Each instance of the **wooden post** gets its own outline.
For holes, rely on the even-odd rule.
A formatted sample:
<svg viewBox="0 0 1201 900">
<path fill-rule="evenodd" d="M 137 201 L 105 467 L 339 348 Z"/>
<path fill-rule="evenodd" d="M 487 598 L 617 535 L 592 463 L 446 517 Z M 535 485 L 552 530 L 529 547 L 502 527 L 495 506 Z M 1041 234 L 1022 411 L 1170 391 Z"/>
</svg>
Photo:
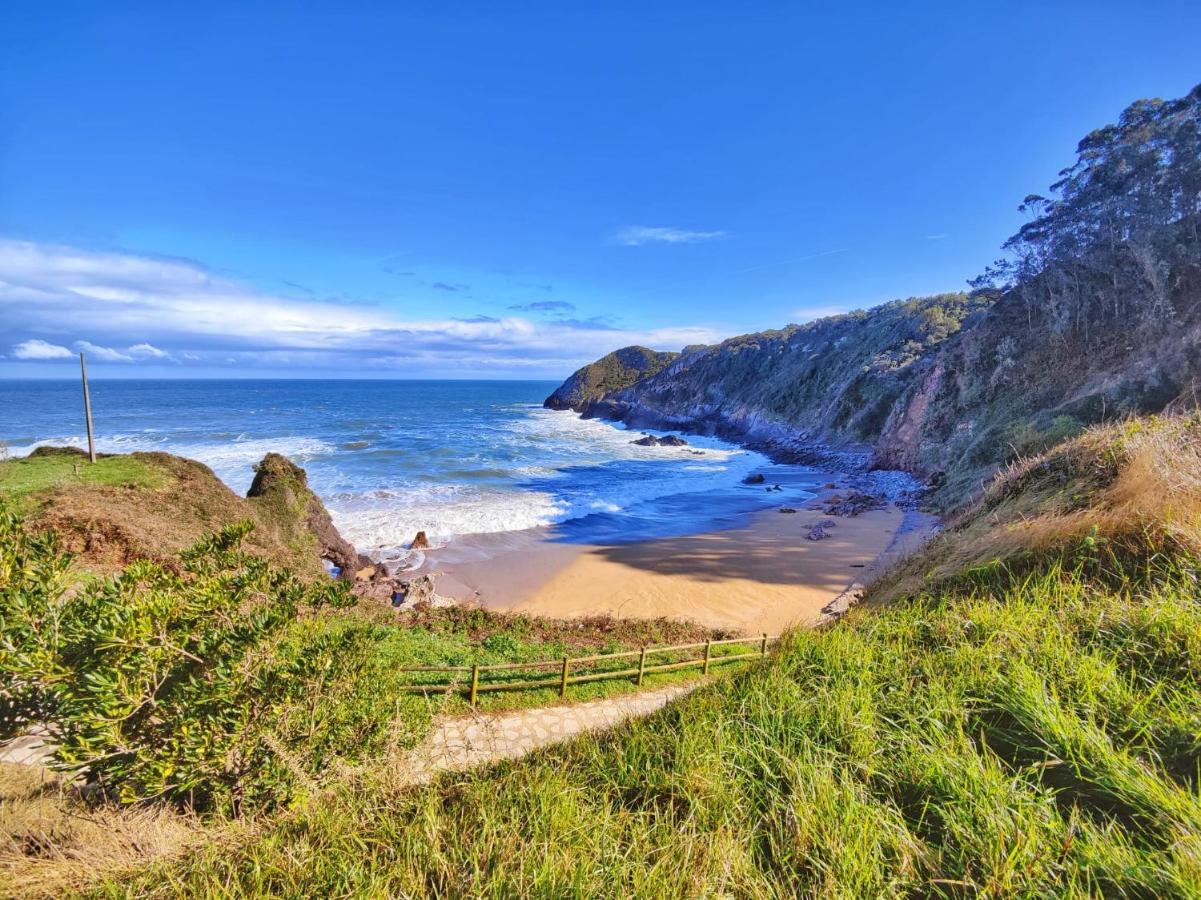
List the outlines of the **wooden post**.
<svg viewBox="0 0 1201 900">
<path fill-rule="evenodd" d="M 647 648 L 643 646 L 640 654 L 639 669 L 637 679 L 637 685 L 642 687 L 644 679 Z"/>
<path fill-rule="evenodd" d="M 562 666 L 560 690 L 560 697 L 565 699 L 567 690 L 569 671 L 569 657 L 565 656 L 562 662 Z"/>
<path fill-rule="evenodd" d="M 479 666 L 476 662 L 472 667 L 471 683 L 470 690 L 470 704 L 472 707 L 476 706 L 477 702 L 479 675 Z"/>
<path fill-rule="evenodd" d="M 762 636 L 761 651 L 761 656 L 766 656 L 767 648 L 768 636 L 765 632 Z"/>
<path fill-rule="evenodd" d="M 709 673 L 711 653 L 712 643 L 712 638 L 706 641 L 702 675 L 708 675 Z"/>
<path fill-rule="evenodd" d="M 83 395 L 85 411 L 89 461 L 95 464 L 96 458 L 93 431 L 93 424 L 87 375 L 84 354 L 80 352 L 80 359 Z"/>
</svg>

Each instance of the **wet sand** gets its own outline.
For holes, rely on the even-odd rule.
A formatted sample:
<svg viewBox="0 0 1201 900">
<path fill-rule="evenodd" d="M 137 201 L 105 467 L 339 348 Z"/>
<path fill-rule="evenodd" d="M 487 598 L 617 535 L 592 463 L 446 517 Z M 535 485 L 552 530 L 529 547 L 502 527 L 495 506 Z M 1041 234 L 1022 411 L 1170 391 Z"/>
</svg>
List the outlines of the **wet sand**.
<svg viewBox="0 0 1201 900">
<path fill-rule="evenodd" d="M 750 634 L 777 633 L 791 626 L 814 623 L 825 606 L 855 583 L 863 583 L 900 551 L 920 541 L 933 519 L 892 507 L 838 519 L 825 540 L 811 541 L 805 538 L 811 524 L 828 516 L 802 507 L 793 515 L 766 508 L 734 527 L 685 536 L 656 538 L 630 543 L 596 544 L 558 542 L 548 529 L 484 536 L 432 552 L 425 570 L 439 572 L 438 593 L 487 605 L 557 618 L 603 615 L 637 618 L 671 617 Z"/>
</svg>

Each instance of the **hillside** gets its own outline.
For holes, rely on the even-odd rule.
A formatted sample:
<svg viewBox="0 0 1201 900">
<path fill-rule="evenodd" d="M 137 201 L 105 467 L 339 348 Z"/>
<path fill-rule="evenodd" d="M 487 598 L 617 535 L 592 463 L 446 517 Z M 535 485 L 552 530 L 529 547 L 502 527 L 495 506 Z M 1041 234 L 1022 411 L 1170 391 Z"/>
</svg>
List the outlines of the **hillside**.
<svg viewBox="0 0 1201 900">
<path fill-rule="evenodd" d="M 615 351 L 573 373 L 545 402 L 546 406 L 553 409 L 583 409 L 591 400 L 628 387 L 642 379 L 655 375 L 678 357 L 679 353 L 654 351 L 640 346 L 632 346 Z"/>
<path fill-rule="evenodd" d="M 1049 198 L 1031 194 L 1021 206 L 1032 220 L 1004 245 L 1008 256 L 975 281 L 972 293 L 897 301 L 869 310 L 728 340 L 713 347 L 691 349 L 659 372 L 617 389 L 570 392 L 570 409 L 641 425 L 715 433 L 792 458 L 818 459 L 830 449 L 856 452 L 858 460 L 879 468 L 902 468 L 932 479 L 941 505 L 952 508 L 980 489 L 988 475 L 1014 457 L 1042 450 L 1088 425 L 1192 401 L 1201 372 L 1201 86 L 1180 101 L 1137 101 L 1118 121 L 1087 136 Z"/>
<path fill-rule="evenodd" d="M 304 471 L 278 454 L 268 454 L 256 468 L 256 476 L 247 498 L 238 497 L 204 464 L 165 453 L 139 453 L 115 456 L 102 455 L 94 466 L 87 463 L 86 454 L 74 448 L 40 447 L 26 457 L 0 462 L 0 499 L 16 505 L 32 529 L 55 532 L 64 548 L 75 554 L 78 566 L 98 572 L 111 572 L 137 559 L 169 561 L 208 534 L 244 520 L 256 526 L 245 540 L 248 549 L 305 577 L 324 577 L 323 558 L 352 574 L 361 563 L 358 554 L 337 532 L 319 498 L 308 487 Z"/>
<path fill-rule="evenodd" d="M 108 885 L 106 895 L 639 896 L 1197 896 L 1201 891 L 1201 804 L 1195 786 L 1201 759 L 1201 615 L 1194 586 L 1201 571 L 1201 418 L 1194 416 L 1101 427 L 1008 471 L 945 535 L 908 563 L 901 575 L 934 572 L 932 580 L 883 584 L 874 598 L 895 602 L 853 610 L 834 628 L 796 633 L 767 663 L 728 678 L 608 737 L 587 738 L 489 769 L 446 777 L 417 792 L 397 785 L 386 772 L 366 772 L 236 847 L 204 847 L 175 865 Z"/>
</svg>

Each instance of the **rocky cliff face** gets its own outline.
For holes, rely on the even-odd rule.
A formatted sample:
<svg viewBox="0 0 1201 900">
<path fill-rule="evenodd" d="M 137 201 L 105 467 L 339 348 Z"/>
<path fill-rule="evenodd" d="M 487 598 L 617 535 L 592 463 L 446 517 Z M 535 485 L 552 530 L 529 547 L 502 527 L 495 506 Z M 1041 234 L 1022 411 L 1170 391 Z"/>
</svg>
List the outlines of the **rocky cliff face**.
<svg viewBox="0 0 1201 900">
<path fill-rule="evenodd" d="M 728 340 L 714 347 L 690 348 L 663 368 L 616 387 L 598 377 L 584 390 L 570 380 L 547 404 L 639 425 L 715 433 L 794 458 L 815 459 L 832 448 L 867 466 L 905 469 L 931 478 L 943 506 L 959 504 L 977 491 L 991 472 L 1015 458 L 1036 454 L 1097 422 L 1196 402 L 1201 373 L 1201 90 L 1201 85 L 1179 100 L 1138 100 L 1113 124 L 1094 130 L 1079 143 L 1076 162 L 1063 170 L 1047 196 L 1029 194 L 1019 207 L 1028 220 L 1004 245 L 1006 255 L 977 279 L 975 292 L 893 302 L 872 310 Z"/>
<path fill-rule="evenodd" d="M 994 470 L 1016 456 L 1040 451 L 1092 423 L 1129 414 L 1155 412 L 1192 396 L 1201 379 L 1201 264 L 1186 262 L 1169 272 L 1168 308 L 1152 318 L 1094 311 L 1087 319 L 1055 321 L 1055 303 L 1031 303 L 1041 289 L 1036 281 L 1006 292 L 986 291 L 898 301 L 871 310 L 731 339 L 712 347 L 692 348 L 658 372 L 619 389 L 566 404 L 584 415 L 620 420 L 630 425 L 715 434 L 796 461 L 906 470 L 934 481 L 942 505 L 955 506 L 976 491 Z"/>
<path fill-rule="evenodd" d="M 735 337 L 712 347 L 690 348 L 660 371 L 619 389 L 569 405 L 582 414 L 620 420 L 636 427 L 658 427 L 713 434 L 752 445 L 780 457 L 815 462 L 827 460 L 833 451 L 865 465 L 895 402 L 925 373 L 927 364 L 970 318 L 984 311 L 989 300 L 960 293 L 897 301 L 868 312 L 862 311 L 777 330 Z"/>
</svg>

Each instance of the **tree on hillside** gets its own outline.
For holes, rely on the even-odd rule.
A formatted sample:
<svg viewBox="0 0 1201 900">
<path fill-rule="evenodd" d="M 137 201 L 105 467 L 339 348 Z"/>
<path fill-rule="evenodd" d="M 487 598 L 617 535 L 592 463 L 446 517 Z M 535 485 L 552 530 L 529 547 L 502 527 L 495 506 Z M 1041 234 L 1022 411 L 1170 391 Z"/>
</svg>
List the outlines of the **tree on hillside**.
<svg viewBox="0 0 1201 900">
<path fill-rule="evenodd" d="M 1201 260 L 1201 85 L 1178 100 L 1138 100 L 1127 108 L 1116 123 L 1095 130 L 1078 143 L 1076 163 L 1062 171 L 1047 196 L 1032 194 L 1018 208 L 1032 218 L 1003 245 L 1010 255 L 992 266 L 974 284 L 1015 288 L 1029 308 L 1039 308 L 1059 330 L 1079 328 L 1087 339 L 1089 322 L 1118 317 L 1130 322 L 1169 320 L 1173 315 L 1173 287 L 1184 266 L 1196 266 Z"/>
</svg>

